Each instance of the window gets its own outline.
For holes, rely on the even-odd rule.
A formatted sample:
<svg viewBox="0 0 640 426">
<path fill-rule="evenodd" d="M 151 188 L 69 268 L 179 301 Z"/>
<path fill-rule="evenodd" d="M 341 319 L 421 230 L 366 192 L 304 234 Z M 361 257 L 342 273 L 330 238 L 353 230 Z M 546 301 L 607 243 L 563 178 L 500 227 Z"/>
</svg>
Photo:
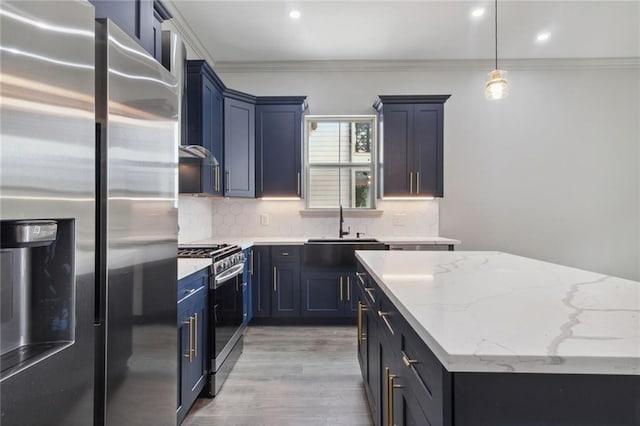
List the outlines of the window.
<svg viewBox="0 0 640 426">
<path fill-rule="evenodd" d="M 340 207 L 358 209 L 375 209 L 375 174 L 376 116 L 306 116 L 305 120 L 306 208 L 311 209 L 331 209 Z"/>
</svg>

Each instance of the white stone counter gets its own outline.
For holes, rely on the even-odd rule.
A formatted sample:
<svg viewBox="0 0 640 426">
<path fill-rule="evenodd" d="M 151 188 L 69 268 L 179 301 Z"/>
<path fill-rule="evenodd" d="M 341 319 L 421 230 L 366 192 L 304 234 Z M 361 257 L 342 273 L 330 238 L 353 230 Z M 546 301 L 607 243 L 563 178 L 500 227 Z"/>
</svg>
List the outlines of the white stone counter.
<svg viewBox="0 0 640 426">
<path fill-rule="evenodd" d="M 212 265 L 211 259 L 205 259 L 197 258 L 193 259 L 189 258 L 178 258 L 177 279 L 180 280 L 194 273 L 204 269 Z"/>
<path fill-rule="evenodd" d="M 356 256 L 409 323 L 450 372 L 513 372 L 640 375 L 640 283 L 499 252 L 357 251 Z"/>
<path fill-rule="evenodd" d="M 199 240 L 184 244 L 179 244 L 182 246 L 208 244 L 220 244 L 224 243 L 240 245 L 244 249 L 257 245 L 302 245 L 310 238 L 319 239 L 325 238 L 330 239 L 334 239 L 337 237 L 328 237 L 250 237 L 228 238 L 211 238 Z M 366 235 L 362 238 L 375 238 L 379 241 L 388 244 L 432 245 L 456 245 L 461 244 L 459 240 L 436 236 L 413 237 L 409 236 L 405 237 L 389 236 L 368 236 Z"/>
</svg>

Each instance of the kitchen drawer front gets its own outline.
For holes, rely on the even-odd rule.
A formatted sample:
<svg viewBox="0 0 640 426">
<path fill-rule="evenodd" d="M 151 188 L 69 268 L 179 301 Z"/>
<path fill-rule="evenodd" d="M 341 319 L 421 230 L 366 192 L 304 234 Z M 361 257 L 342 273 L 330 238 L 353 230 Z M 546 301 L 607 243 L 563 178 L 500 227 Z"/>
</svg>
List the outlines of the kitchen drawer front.
<svg viewBox="0 0 640 426">
<path fill-rule="evenodd" d="M 209 268 L 203 270 L 190 275 L 178 281 L 178 293 L 177 295 L 178 303 L 183 299 L 195 293 L 202 288 L 207 288 L 208 284 L 209 274 Z"/>
<path fill-rule="evenodd" d="M 407 392 L 412 395 L 428 418 L 431 425 L 441 425 L 445 423 L 445 418 L 450 417 L 444 412 L 451 406 L 445 403 L 445 396 L 449 391 L 450 375 L 431 351 L 403 319 L 400 334 L 400 356 L 402 360 L 402 367 L 401 376 Z"/>
<path fill-rule="evenodd" d="M 271 252 L 272 262 L 285 261 L 300 262 L 301 254 L 301 246 L 271 246 Z"/>
</svg>

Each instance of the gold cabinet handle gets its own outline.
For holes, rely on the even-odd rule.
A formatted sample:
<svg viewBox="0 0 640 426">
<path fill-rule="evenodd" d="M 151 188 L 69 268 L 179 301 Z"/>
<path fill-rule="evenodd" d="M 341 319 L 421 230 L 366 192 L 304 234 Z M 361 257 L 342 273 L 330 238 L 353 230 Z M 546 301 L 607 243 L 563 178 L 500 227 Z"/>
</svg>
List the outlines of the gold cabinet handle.
<svg viewBox="0 0 640 426">
<path fill-rule="evenodd" d="M 340 301 L 343 301 L 343 278 L 344 277 L 340 276 L 339 283 L 340 291 L 339 289 L 340 295 Z"/>
<path fill-rule="evenodd" d="M 189 363 L 191 363 L 193 358 L 193 354 L 192 350 L 193 344 L 192 337 L 193 339 L 193 318 L 191 315 L 188 320 L 183 323 L 189 325 L 189 345 L 188 350 L 186 354 L 184 354 L 184 357 L 189 359 Z"/>
<path fill-rule="evenodd" d="M 387 413 L 387 426 L 394 426 L 393 421 L 393 380 L 396 376 L 390 373 L 390 368 L 385 368 L 386 399 Z"/>
<path fill-rule="evenodd" d="M 215 185 L 215 190 L 218 191 L 220 190 L 220 166 L 216 164 L 215 169 L 216 182 Z"/>
<path fill-rule="evenodd" d="M 363 277 L 365 276 L 365 273 L 357 272 L 356 271 L 356 275 L 357 277 L 364 286 L 365 284 L 365 282 Z"/>
<path fill-rule="evenodd" d="M 413 194 L 413 172 L 410 172 L 410 194 Z"/>
<path fill-rule="evenodd" d="M 373 294 L 372 294 L 375 290 L 375 289 L 370 287 L 366 287 L 364 288 L 365 292 L 369 295 L 369 297 L 374 304 L 375 302 L 375 298 Z"/>
<path fill-rule="evenodd" d="M 413 359 L 409 359 L 403 352 L 402 360 L 405 366 L 405 367 L 410 368 L 411 366 L 411 365 L 419 363 L 419 361 Z"/>
<path fill-rule="evenodd" d="M 350 278 L 348 275 L 346 278 L 346 287 L 347 297 L 347 301 L 349 301 L 351 300 L 350 283 Z"/>
<path fill-rule="evenodd" d="M 253 248 L 250 252 L 250 275 L 253 276 L 254 274 L 254 255 Z"/>
<path fill-rule="evenodd" d="M 194 346 L 193 350 L 194 354 L 194 358 L 198 356 L 197 348 L 198 346 L 198 315 L 196 312 L 194 315 Z"/>
<path fill-rule="evenodd" d="M 420 171 L 416 172 L 416 194 L 420 194 Z"/>
<path fill-rule="evenodd" d="M 275 265 L 273 268 L 273 291 L 276 292 L 277 290 L 277 271 Z"/>
<path fill-rule="evenodd" d="M 366 341 L 366 337 L 363 331 L 363 322 L 362 318 L 363 312 L 367 312 L 367 308 L 359 301 L 358 302 L 358 311 L 357 315 L 358 323 L 358 344 L 361 346 L 362 342 Z"/>
<path fill-rule="evenodd" d="M 390 314 L 387 312 L 383 312 L 379 310 L 378 311 L 378 315 L 384 322 L 393 336 L 395 333 L 387 317 Z"/>
<path fill-rule="evenodd" d="M 362 305 L 360 301 L 358 301 L 357 316 L 357 331 L 358 335 L 357 339 L 358 341 L 358 345 L 362 345 Z"/>
<path fill-rule="evenodd" d="M 404 388 L 402 387 L 404 386 L 395 384 L 394 381 L 397 377 L 397 375 L 391 374 L 389 368 L 385 368 L 386 389 L 387 393 L 387 426 L 394 426 L 394 389 Z"/>
<path fill-rule="evenodd" d="M 229 192 L 230 190 L 230 171 L 228 170 L 225 171 L 226 188 L 226 192 Z"/>
<path fill-rule="evenodd" d="M 297 193 L 300 197 L 301 193 L 301 175 L 299 171 L 297 174 Z"/>
</svg>

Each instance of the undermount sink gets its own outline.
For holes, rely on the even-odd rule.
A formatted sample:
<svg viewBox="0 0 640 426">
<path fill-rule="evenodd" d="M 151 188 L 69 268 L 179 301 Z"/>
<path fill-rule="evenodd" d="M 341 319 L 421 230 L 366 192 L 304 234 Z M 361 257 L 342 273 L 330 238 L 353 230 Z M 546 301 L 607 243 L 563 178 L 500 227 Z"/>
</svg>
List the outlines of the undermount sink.
<svg viewBox="0 0 640 426">
<path fill-rule="evenodd" d="M 368 238 L 346 239 L 345 238 L 339 239 L 320 238 L 318 239 L 308 239 L 308 243 L 314 244 L 317 243 L 341 244 L 348 244 L 369 243 L 379 243 L 378 239 Z"/>
<path fill-rule="evenodd" d="M 385 250 L 385 244 L 375 239 L 361 239 L 310 239 L 304 244 L 303 253 L 303 264 L 308 267 L 331 268 L 355 268 L 356 262 L 354 250 Z"/>
</svg>

